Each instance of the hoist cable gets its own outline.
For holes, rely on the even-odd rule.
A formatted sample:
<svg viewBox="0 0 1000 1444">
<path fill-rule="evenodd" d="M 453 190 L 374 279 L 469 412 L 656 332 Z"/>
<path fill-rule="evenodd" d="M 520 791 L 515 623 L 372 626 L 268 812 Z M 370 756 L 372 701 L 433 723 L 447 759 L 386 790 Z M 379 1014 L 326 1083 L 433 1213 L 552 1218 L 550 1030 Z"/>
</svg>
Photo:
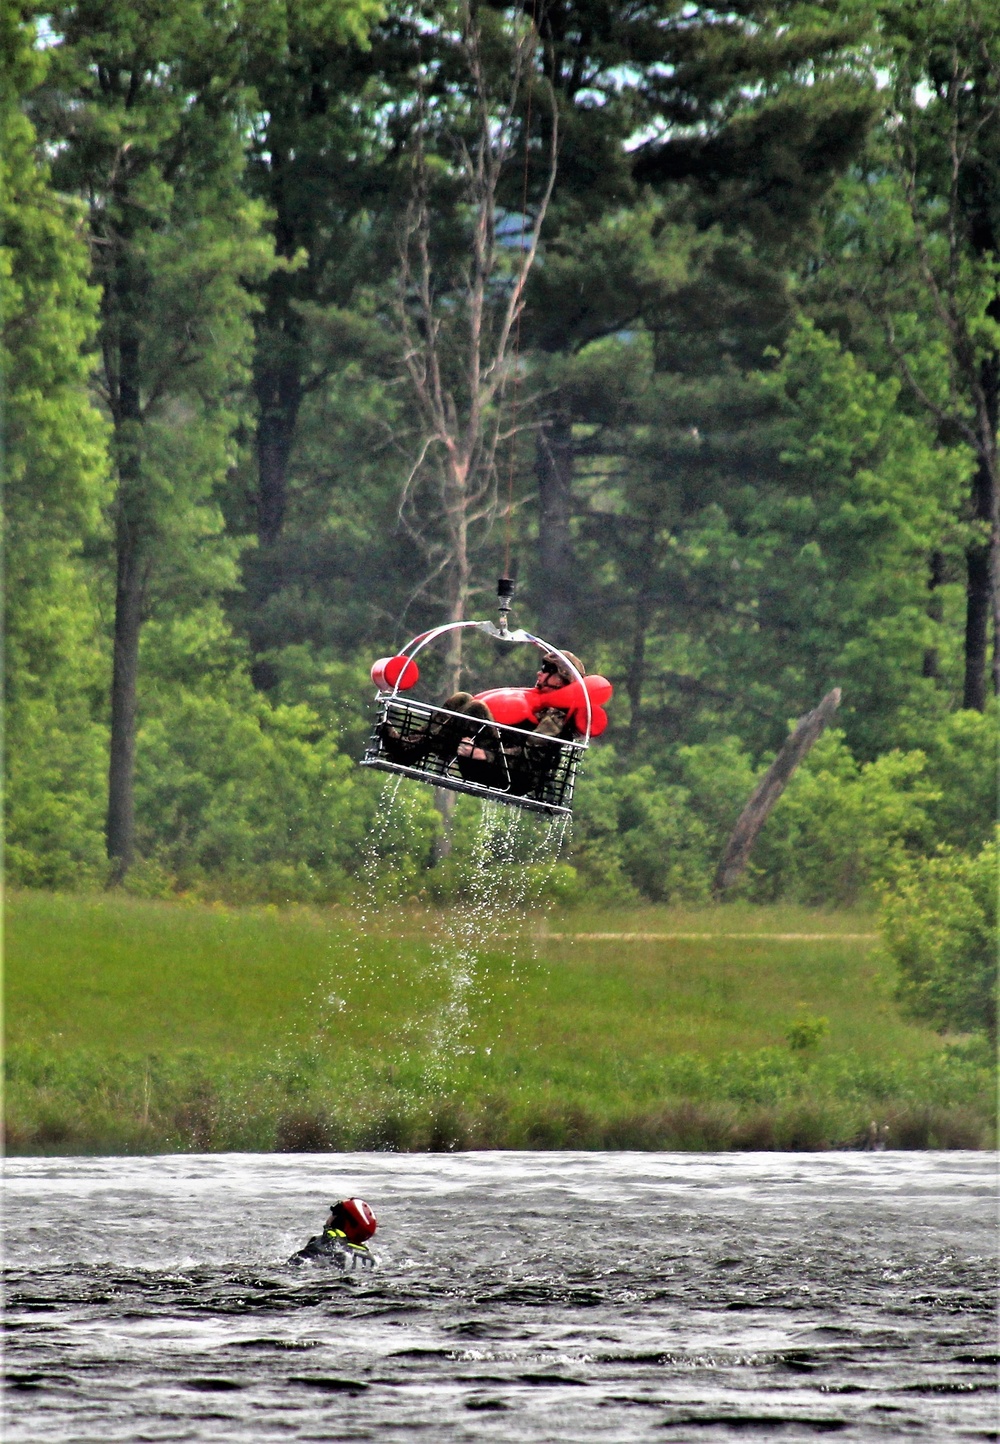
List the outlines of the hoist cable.
<svg viewBox="0 0 1000 1444">
<path fill-rule="evenodd" d="M 510 577 L 511 538 L 514 478 L 517 452 L 517 424 L 519 403 L 521 320 L 524 304 L 522 291 L 518 306 L 514 331 L 514 372 L 511 408 L 511 431 L 509 455 L 507 497 L 505 524 L 504 577 Z M 519 253 L 520 265 L 524 265 L 528 199 L 530 155 L 529 151 L 532 114 L 533 66 L 529 66 L 528 82 L 523 139 L 523 152 L 522 199 Z M 522 17 L 527 12 L 522 4 Z"/>
</svg>

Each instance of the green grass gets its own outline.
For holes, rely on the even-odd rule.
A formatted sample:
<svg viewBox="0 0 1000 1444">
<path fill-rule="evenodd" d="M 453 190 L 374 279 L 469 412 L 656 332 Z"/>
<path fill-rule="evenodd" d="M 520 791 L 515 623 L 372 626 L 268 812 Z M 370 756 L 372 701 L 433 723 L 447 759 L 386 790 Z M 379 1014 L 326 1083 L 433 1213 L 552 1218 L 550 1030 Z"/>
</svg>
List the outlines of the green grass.
<svg viewBox="0 0 1000 1444">
<path fill-rule="evenodd" d="M 348 910 L 251 909 L 23 892 L 8 899 L 6 985 L 8 1147 L 15 1152 L 362 1146 L 431 1147 L 469 1146 L 816 1147 L 857 1142 L 873 1119 L 897 1143 L 976 1146 L 992 1141 L 988 1063 L 973 1043 L 945 1049 L 936 1034 L 900 1018 L 874 942 L 871 915 L 735 905 L 700 911 L 652 908 L 530 916 L 521 930 L 474 960 L 469 985 L 456 987 L 455 937 L 463 916 L 414 908 L 365 920 Z M 828 1029 L 812 1047 L 793 1049 L 786 1040 L 791 1024 L 824 1017 Z M 630 939 L 579 936 L 596 933 L 670 935 Z"/>
</svg>

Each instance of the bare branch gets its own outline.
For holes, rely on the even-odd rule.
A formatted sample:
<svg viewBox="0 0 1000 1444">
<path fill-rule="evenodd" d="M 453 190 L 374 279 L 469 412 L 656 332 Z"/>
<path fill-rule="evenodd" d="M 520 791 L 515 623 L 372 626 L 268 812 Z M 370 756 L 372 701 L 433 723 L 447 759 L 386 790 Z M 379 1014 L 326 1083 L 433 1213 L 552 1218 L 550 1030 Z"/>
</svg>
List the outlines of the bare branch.
<svg viewBox="0 0 1000 1444">
<path fill-rule="evenodd" d="M 536 30 L 522 14 L 512 21 L 510 69 L 499 88 L 494 81 L 470 0 L 462 0 L 460 48 L 468 80 L 464 112 L 447 148 L 468 226 L 468 246 L 463 260 L 437 261 L 431 174 L 426 148 L 431 126 L 422 89 L 418 95 L 416 132 L 412 154 L 412 191 L 398 238 L 399 263 L 393 312 L 400 344 L 400 364 L 421 428 L 421 444 L 400 492 L 399 521 L 422 548 L 431 569 L 415 596 L 435 577 L 444 579 L 450 620 L 463 620 L 472 585 L 473 556 L 491 534 L 499 509 L 497 447 L 513 440 L 520 428 L 504 418 L 503 395 L 511 374 L 510 351 L 555 181 L 559 127 L 553 103 L 549 141 L 549 173 L 528 234 L 514 263 L 497 238 L 497 194 L 520 135 L 528 145 L 528 125 L 519 118 L 526 85 L 530 85 L 539 42 Z M 511 283 L 499 294 L 500 271 L 511 268 Z M 457 679 L 461 656 L 457 650 L 449 660 Z"/>
</svg>

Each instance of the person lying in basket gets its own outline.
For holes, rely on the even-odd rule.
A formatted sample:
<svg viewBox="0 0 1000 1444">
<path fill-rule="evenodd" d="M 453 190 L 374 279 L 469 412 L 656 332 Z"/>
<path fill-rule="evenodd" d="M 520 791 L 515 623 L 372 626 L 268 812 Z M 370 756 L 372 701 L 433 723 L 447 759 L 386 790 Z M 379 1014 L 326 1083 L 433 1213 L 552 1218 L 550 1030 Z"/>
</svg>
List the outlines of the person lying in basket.
<svg viewBox="0 0 1000 1444">
<path fill-rule="evenodd" d="M 346 1271 L 375 1267 L 375 1257 L 366 1246 L 366 1242 L 377 1230 L 377 1220 L 370 1206 L 362 1200 L 351 1198 L 332 1204 L 321 1234 L 310 1238 L 305 1246 L 288 1261 L 293 1264 L 316 1260 L 327 1263 Z"/>
<path fill-rule="evenodd" d="M 511 725 L 540 739 L 576 740 L 586 728 L 580 708 L 545 707 L 544 694 L 562 692 L 578 680 L 570 668 L 575 667 L 581 679 L 585 673 L 582 662 L 573 654 L 548 652 L 542 656 L 534 688 L 505 688 L 474 695 L 461 691 L 453 694 L 443 703 L 443 711 L 457 715 L 434 718 L 405 737 L 390 723 L 382 724 L 381 735 L 385 754 L 394 761 L 417 767 L 431 754 L 448 762 L 454 760 L 464 780 L 520 793 L 537 784 L 539 777 L 555 759 L 555 749 L 541 742 L 519 745 L 507 734 L 501 747 L 501 732 L 488 724 L 515 715 L 519 719 Z M 490 701 L 504 711 L 502 719 L 496 718 Z"/>
</svg>

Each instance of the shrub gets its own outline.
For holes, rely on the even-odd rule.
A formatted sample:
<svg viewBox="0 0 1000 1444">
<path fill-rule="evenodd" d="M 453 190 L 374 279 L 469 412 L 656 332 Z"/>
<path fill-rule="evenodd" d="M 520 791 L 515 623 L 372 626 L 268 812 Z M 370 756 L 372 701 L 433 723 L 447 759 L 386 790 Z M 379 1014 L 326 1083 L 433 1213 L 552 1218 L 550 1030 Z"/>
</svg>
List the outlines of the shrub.
<svg viewBox="0 0 1000 1444">
<path fill-rule="evenodd" d="M 829 1032 L 829 1020 L 825 1017 L 801 1016 L 790 1023 L 785 1030 L 785 1038 L 789 1048 L 796 1052 L 807 1053 L 816 1048 L 819 1043 Z"/>
<path fill-rule="evenodd" d="M 731 738 L 722 743 L 680 749 L 674 771 L 666 778 L 649 765 L 618 773 L 613 749 L 605 746 L 589 757 L 575 800 L 571 860 L 584 877 L 590 902 L 598 895 L 605 902 L 630 902 L 638 895 L 654 901 L 707 901 L 716 855 L 752 784 L 753 774 L 749 759 Z"/>
<path fill-rule="evenodd" d="M 761 834 L 750 868 L 749 890 L 757 901 L 782 897 L 810 904 L 850 905 L 870 894 L 891 876 L 908 854 L 929 851 L 933 835 L 928 811 L 941 795 L 926 778 L 924 753 L 892 751 L 868 763 L 857 763 L 838 730 L 821 737 L 790 783 Z"/>
<path fill-rule="evenodd" d="M 347 876 L 358 873 L 368 852 L 392 852 L 391 864 L 412 869 L 428 852 L 436 821 L 428 796 L 425 805 L 399 809 L 392 837 L 372 838 L 372 827 L 379 804 L 380 782 L 363 774 L 340 750 L 308 706 L 271 706 L 238 678 L 213 694 L 179 688 L 141 728 L 136 785 L 140 850 L 188 889 L 202 890 L 207 883 L 238 899 L 319 900 L 344 891 Z"/>
<path fill-rule="evenodd" d="M 884 898 L 881 925 L 885 951 L 898 969 L 897 998 L 910 1016 L 930 1022 L 941 1030 L 986 1031 L 992 1040 L 996 1039 L 998 845 L 993 841 L 974 857 L 944 850 L 935 857 L 909 860 Z"/>
<path fill-rule="evenodd" d="M 850 905 L 870 895 L 910 854 L 930 851 L 935 834 L 930 811 L 941 802 L 941 791 L 929 776 L 923 751 L 892 751 L 864 764 L 853 756 L 840 732 L 827 732 L 792 779 L 760 836 L 741 891 L 756 901 L 793 900 L 816 905 Z M 649 765 L 616 775 L 613 755 L 607 747 L 588 763 L 579 794 L 571 860 L 605 897 L 628 900 L 638 894 L 654 901 L 704 901 L 727 837 L 760 774 L 736 740 L 678 748 L 665 777 Z"/>
<path fill-rule="evenodd" d="M 927 757 L 926 776 L 940 794 L 929 810 L 936 840 L 965 852 L 976 852 L 991 838 L 997 815 L 997 759 L 1000 748 L 1000 702 L 994 699 L 984 713 L 964 709 L 947 715 L 932 729 L 920 732 L 918 744 Z"/>
</svg>

